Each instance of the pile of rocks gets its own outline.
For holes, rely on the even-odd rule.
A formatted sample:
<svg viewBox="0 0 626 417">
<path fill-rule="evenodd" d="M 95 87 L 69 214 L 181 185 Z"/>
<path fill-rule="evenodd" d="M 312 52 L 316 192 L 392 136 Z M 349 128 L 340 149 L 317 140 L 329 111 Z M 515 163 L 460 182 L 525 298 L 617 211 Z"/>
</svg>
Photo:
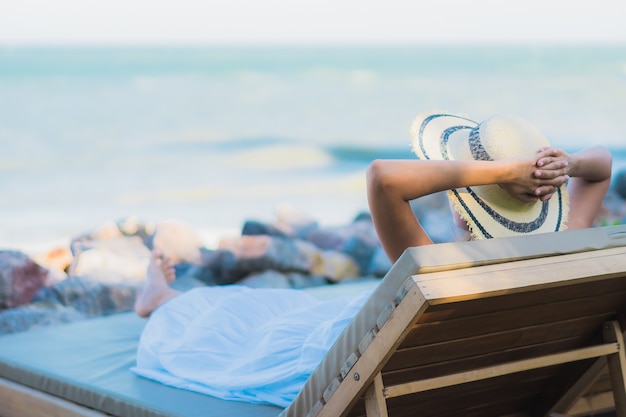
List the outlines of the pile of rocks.
<svg viewBox="0 0 626 417">
<path fill-rule="evenodd" d="M 198 286 L 238 284 L 254 287 L 297 288 L 332 284 L 336 282 L 384 276 L 391 265 L 382 251 L 369 214 L 358 215 L 351 224 L 339 227 L 322 227 L 315 221 L 302 216 L 282 213 L 274 223 L 266 223 L 250 220 L 244 224 L 240 235 L 222 238 L 217 248 L 209 249 L 190 225 L 177 221 L 162 222 L 154 225 L 144 224 L 132 219 L 108 223 L 95 230 L 74 238 L 68 248 L 59 248 L 33 259 L 23 253 L 15 251 L 0 251 L 0 333 L 9 333 L 131 310 L 138 289 L 143 283 L 150 252 L 154 247 L 174 260 L 177 273 L 175 287 L 184 290 Z"/>
</svg>

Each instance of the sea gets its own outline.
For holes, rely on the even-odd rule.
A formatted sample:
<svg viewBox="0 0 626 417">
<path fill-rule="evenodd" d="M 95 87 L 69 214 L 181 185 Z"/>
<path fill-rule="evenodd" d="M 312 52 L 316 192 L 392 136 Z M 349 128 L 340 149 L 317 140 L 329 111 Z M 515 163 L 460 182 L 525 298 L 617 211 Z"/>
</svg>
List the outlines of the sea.
<svg viewBox="0 0 626 417">
<path fill-rule="evenodd" d="M 519 45 L 221 46 L 0 47 L 0 248 L 13 248 L 62 241 L 113 222 L 131 218 L 147 223 L 174 220 L 184 222 L 210 236 L 239 229 L 246 220 L 273 222 L 280 213 L 296 213 L 330 226 L 346 224 L 367 208 L 364 171 L 375 158 L 411 158 L 409 128 L 415 116 L 422 111 L 448 111 L 481 121 L 495 113 L 518 114 L 540 127 L 555 146 L 574 151 L 595 144 L 604 144 L 614 153 L 614 173 L 626 166 L 626 45 Z"/>
</svg>

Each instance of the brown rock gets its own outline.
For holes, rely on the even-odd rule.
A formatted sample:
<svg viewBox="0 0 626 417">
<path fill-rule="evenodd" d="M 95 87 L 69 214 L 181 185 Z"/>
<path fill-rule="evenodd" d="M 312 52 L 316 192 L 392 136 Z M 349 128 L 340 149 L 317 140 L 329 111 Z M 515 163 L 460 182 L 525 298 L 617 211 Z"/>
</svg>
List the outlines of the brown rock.
<svg viewBox="0 0 626 417">
<path fill-rule="evenodd" d="M 36 263 L 25 254 L 18 251 L 0 251 L 0 309 L 11 308 L 29 303 L 37 290 L 43 286 L 48 277 L 48 271 Z"/>
</svg>

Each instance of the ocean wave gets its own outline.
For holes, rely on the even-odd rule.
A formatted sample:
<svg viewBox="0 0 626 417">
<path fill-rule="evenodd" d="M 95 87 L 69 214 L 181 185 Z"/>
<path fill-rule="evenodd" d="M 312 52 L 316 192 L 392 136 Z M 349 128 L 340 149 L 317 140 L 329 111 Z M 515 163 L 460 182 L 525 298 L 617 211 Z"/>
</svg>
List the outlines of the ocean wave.
<svg viewBox="0 0 626 417">
<path fill-rule="evenodd" d="M 228 158 L 233 165 L 266 170 L 288 170 L 312 168 L 318 168 L 332 165 L 335 161 L 331 155 L 316 147 L 280 145 L 275 145 L 239 152 Z"/>
</svg>

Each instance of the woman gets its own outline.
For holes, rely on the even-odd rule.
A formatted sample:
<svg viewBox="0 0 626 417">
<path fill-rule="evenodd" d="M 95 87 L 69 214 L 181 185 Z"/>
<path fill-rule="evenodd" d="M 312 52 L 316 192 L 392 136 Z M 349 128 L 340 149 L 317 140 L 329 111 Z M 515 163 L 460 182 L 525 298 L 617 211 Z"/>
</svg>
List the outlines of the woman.
<svg viewBox="0 0 626 417">
<path fill-rule="evenodd" d="M 550 146 L 547 140 L 536 128 L 520 118 L 509 116 L 494 116 L 479 124 L 463 117 L 436 113 L 419 115 L 412 126 L 413 148 L 420 160 L 378 160 L 373 162 L 367 170 L 368 201 L 375 226 L 383 247 L 391 261 L 395 262 L 406 248 L 433 243 L 415 217 L 408 202 L 433 193 L 447 190 L 456 224 L 471 233 L 471 238 L 477 239 L 510 236 L 591 227 L 610 184 L 612 157 L 605 147 L 597 146 L 572 154 Z"/>
<path fill-rule="evenodd" d="M 572 155 L 550 146 L 547 141 L 534 127 L 515 117 L 495 116 L 480 124 L 452 115 L 431 114 L 418 116 L 412 130 L 415 151 L 421 159 L 403 161 L 381 160 L 373 162 L 367 172 L 368 196 L 372 217 L 384 249 L 393 263 L 407 247 L 433 243 L 415 217 L 409 204 L 410 200 L 448 189 L 456 222 L 476 239 L 547 232 L 591 226 L 610 182 L 611 156 L 603 147 L 595 147 Z M 222 398 L 274 404 L 284 407 L 290 403 L 327 351 L 367 298 L 367 293 L 350 298 L 321 302 L 298 290 L 252 289 L 236 286 L 199 288 L 181 295 L 167 285 L 175 278 L 172 262 L 155 251 L 151 257 L 145 288 L 136 301 L 135 309 L 139 316 L 151 318 L 142 335 L 134 371 L 140 375 L 171 385 L 202 392 Z"/>
</svg>

